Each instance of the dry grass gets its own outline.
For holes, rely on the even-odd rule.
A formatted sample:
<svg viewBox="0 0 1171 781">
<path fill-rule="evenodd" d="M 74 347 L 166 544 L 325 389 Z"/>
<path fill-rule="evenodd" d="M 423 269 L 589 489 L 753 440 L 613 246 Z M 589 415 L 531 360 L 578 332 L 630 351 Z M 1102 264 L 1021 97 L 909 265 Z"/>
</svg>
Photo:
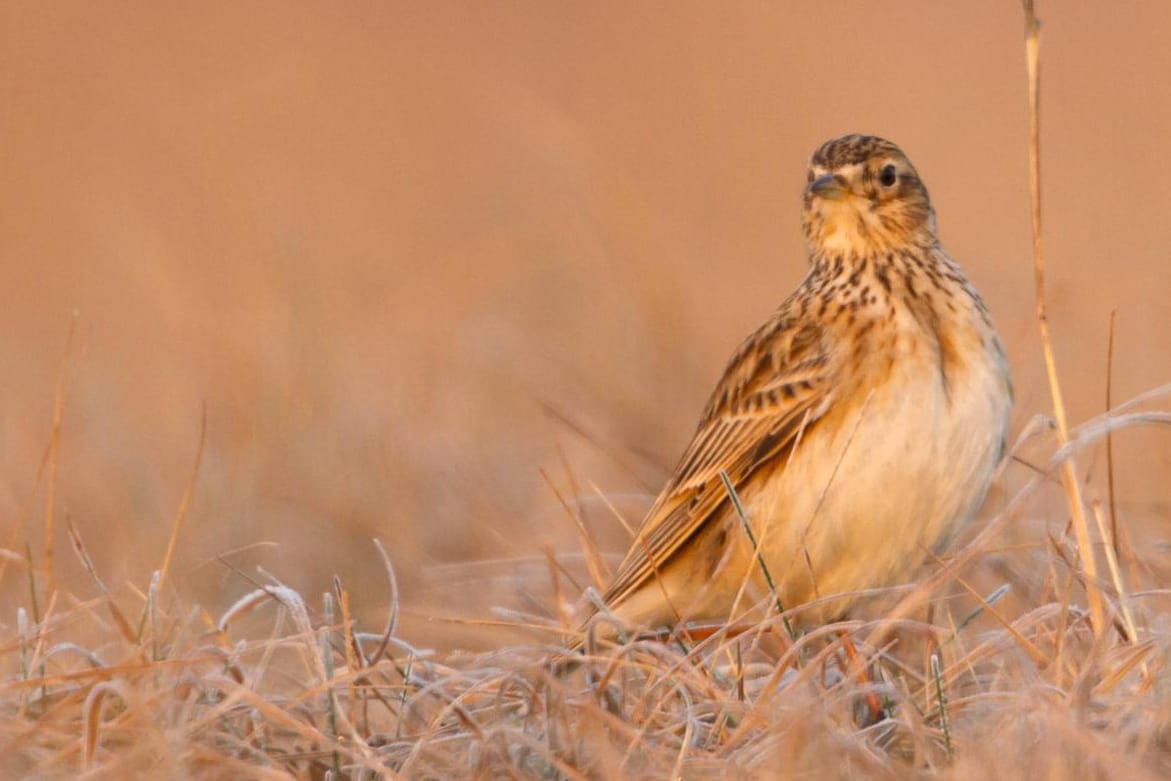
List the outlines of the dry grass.
<svg viewBox="0 0 1171 781">
<path fill-rule="evenodd" d="M 780 616 L 733 634 L 721 630 L 706 639 L 633 639 L 618 647 L 596 648 L 569 672 L 558 667 L 560 625 L 550 617 L 514 615 L 503 622 L 546 642 L 513 644 L 487 654 L 435 653 L 399 633 L 397 584 L 386 552 L 388 621 L 381 633 L 359 626 L 349 611 L 350 594 L 339 576 L 332 591 L 311 601 L 271 576 L 217 617 L 160 593 L 158 573 L 143 592 L 109 594 L 75 529 L 70 528 L 73 552 L 92 577 L 97 596 L 85 600 L 45 588 L 44 570 L 5 550 L 2 566 L 29 570 L 30 599 L 0 644 L 6 663 L 19 669 L 0 684 L 0 754 L 6 775 L 223 778 L 348 777 L 742 778 L 923 777 L 1160 778 L 1171 772 L 1171 629 L 1161 614 L 1169 581 L 1120 542 L 1121 560 L 1100 543 L 1110 578 L 1087 584 L 1072 533 L 1050 539 L 1044 549 L 1003 550 L 1007 524 L 1024 524 L 1067 458 L 1120 426 L 1171 423 L 1171 415 L 1124 406 L 1070 431 L 1072 446 L 1059 449 L 975 538 L 913 587 L 888 595 L 884 619 L 823 627 L 790 642 Z M 840 648 L 841 632 L 851 635 L 872 670 L 872 682 L 862 684 Z M 1088 587 L 1100 594 L 1109 625 L 1096 639 L 1084 602 Z M 887 718 L 867 725 L 866 696 L 873 691 L 886 703 Z M 1101 505 L 1092 505 L 1102 542 L 1112 543 Z M 1000 583 L 982 599 L 971 582 Z M 1031 440 L 1051 439 L 1050 425 L 1037 425 Z M 932 604 L 934 621 L 917 619 Z"/>
<path fill-rule="evenodd" d="M 534 639 L 478 654 L 428 650 L 429 638 L 404 630 L 392 559 L 379 544 L 387 578 L 383 587 L 335 576 L 330 592 L 309 599 L 270 574 L 234 574 L 253 583 L 250 592 L 215 616 L 176 591 L 169 572 L 179 547 L 202 454 L 203 434 L 162 561 L 149 583 L 108 587 L 79 531 L 68 523 L 69 547 L 91 584 L 68 593 L 54 574 L 64 550 L 54 522 L 61 424 L 68 384 L 65 367 L 55 397 L 51 432 L 40 473 L 45 489 L 44 555 L 0 548 L 0 578 L 17 572 L 28 583 L 21 605 L 5 605 L 0 630 L 0 775 L 7 777 L 373 778 L 1025 778 L 1163 778 L 1171 774 L 1171 628 L 1164 617 L 1171 580 L 1154 547 L 1139 553 L 1129 543 L 1127 523 L 1153 527 L 1159 519 L 1115 515 L 1113 489 L 1094 496 L 1074 459 L 1099 451 L 1116 429 L 1171 424 L 1171 413 L 1156 409 L 1170 391 L 1163 387 L 1076 426 L 1067 424 L 1059 389 L 1052 383 L 1055 417 L 1036 416 L 1013 449 L 1018 462 L 1000 479 L 990 518 L 951 558 L 935 563 L 915 585 L 876 597 L 879 618 L 822 628 L 791 640 L 780 614 L 761 624 L 703 638 L 632 639 L 617 647 L 595 647 L 568 671 L 562 668 L 563 603 L 576 594 L 549 553 L 553 601 L 543 611 L 471 625 L 482 637 L 502 628 Z M 354 617 L 350 598 L 388 605 L 385 625 L 377 632 Z M 604 567 L 570 497 L 564 507 L 578 522 L 594 582 Z M 850 635 L 871 674 L 863 683 L 840 644 Z M 864 705 L 875 694 L 885 702 L 886 718 L 870 724 Z M 1048 375 L 1057 378 L 1039 294 Z M 1107 460 L 1107 486 L 1129 466 Z M 1044 283 L 1037 207 L 1037 279 Z"/>
</svg>

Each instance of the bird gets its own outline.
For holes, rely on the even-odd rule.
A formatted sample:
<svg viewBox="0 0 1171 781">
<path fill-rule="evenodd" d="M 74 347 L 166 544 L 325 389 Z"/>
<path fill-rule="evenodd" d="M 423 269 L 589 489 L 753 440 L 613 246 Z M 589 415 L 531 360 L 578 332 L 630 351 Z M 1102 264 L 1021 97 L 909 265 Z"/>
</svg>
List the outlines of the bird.
<svg viewBox="0 0 1171 781">
<path fill-rule="evenodd" d="M 587 604 L 576 646 L 588 631 L 613 639 L 619 626 L 653 633 L 706 622 L 722 624 L 764 618 L 779 605 L 800 629 L 852 616 L 869 594 L 909 580 L 934 552 L 941 552 L 980 508 L 1005 449 L 1014 393 L 1006 353 L 983 300 L 938 240 L 934 210 L 919 172 L 896 144 L 874 135 L 848 134 L 826 141 L 810 157 L 801 219 L 810 266 L 800 286 L 736 349 L 704 408 L 693 437 L 642 523 L 600 601 Z"/>
</svg>

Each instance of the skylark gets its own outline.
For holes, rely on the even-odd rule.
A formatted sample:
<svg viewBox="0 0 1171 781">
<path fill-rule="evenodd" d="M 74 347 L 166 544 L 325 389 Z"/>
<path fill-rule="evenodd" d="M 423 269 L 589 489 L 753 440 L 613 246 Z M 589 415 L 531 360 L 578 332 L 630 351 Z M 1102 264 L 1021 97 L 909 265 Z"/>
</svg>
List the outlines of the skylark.
<svg viewBox="0 0 1171 781">
<path fill-rule="evenodd" d="M 616 617 L 629 626 L 658 630 L 687 621 L 722 622 L 761 617 L 779 601 L 802 626 L 847 615 L 865 592 L 904 582 L 978 510 L 1004 448 L 1013 393 L 1005 353 L 983 301 L 938 241 L 933 208 L 918 173 L 897 145 L 875 136 L 847 135 L 826 142 L 811 157 L 804 197 L 803 226 L 811 268 L 801 285 L 732 356 L 673 475 L 647 515 L 603 599 Z M 744 527 L 723 478 L 724 474 L 741 502 L 751 534 Z"/>
</svg>

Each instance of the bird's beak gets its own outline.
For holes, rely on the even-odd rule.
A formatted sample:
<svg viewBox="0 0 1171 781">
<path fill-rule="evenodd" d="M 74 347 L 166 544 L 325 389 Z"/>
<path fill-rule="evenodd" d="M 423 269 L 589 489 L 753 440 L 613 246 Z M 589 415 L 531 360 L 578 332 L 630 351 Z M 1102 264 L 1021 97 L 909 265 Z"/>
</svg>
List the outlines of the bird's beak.
<svg viewBox="0 0 1171 781">
<path fill-rule="evenodd" d="M 825 199 L 835 201 L 844 200 L 849 195 L 849 191 L 845 186 L 843 181 L 835 175 L 831 174 L 827 174 L 818 178 L 809 185 L 811 192 L 816 196 Z"/>
</svg>

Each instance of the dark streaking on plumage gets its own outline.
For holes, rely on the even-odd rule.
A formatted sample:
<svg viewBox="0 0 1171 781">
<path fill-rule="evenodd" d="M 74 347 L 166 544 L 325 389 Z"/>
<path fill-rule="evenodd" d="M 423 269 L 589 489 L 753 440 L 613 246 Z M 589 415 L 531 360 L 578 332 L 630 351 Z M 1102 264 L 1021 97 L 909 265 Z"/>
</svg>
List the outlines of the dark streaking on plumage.
<svg viewBox="0 0 1171 781">
<path fill-rule="evenodd" d="M 761 546 L 789 608 L 821 595 L 817 567 L 834 593 L 880 587 L 914 567 L 978 507 L 1003 443 L 1012 394 L 1004 354 L 982 301 L 939 245 L 929 195 L 914 167 L 893 143 L 873 136 L 849 135 L 826 142 L 811 158 L 802 219 L 811 268 L 800 286 L 732 356 L 673 475 L 649 511 L 603 599 L 620 619 L 652 628 L 686 619 L 735 619 L 743 585 L 756 583 L 755 597 L 761 596 L 755 558 L 735 520 L 720 472 L 725 472 L 747 506 Z M 883 469 L 891 470 L 894 489 L 908 493 L 906 519 L 880 494 L 871 499 L 877 510 L 868 517 L 866 496 L 837 492 L 814 527 L 830 475 L 845 456 L 845 431 L 863 431 L 861 444 L 892 463 L 906 450 L 906 469 L 922 473 L 922 488 L 895 463 L 870 464 L 851 453 L 852 473 L 842 477 L 859 492 L 877 492 Z M 958 464 L 954 483 L 914 449 L 938 429 L 940 451 L 972 446 Z M 905 536 L 894 549 L 871 551 L 865 540 L 878 532 Z M 912 404 L 917 401 L 938 426 L 924 427 Z M 809 573 L 796 571 L 801 546 Z M 853 600 L 845 599 L 826 616 L 847 610 Z M 866 415 L 888 416 L 889 430 Z M 865 410 L 873 396 L 877 409 Z"/>
</svg>

